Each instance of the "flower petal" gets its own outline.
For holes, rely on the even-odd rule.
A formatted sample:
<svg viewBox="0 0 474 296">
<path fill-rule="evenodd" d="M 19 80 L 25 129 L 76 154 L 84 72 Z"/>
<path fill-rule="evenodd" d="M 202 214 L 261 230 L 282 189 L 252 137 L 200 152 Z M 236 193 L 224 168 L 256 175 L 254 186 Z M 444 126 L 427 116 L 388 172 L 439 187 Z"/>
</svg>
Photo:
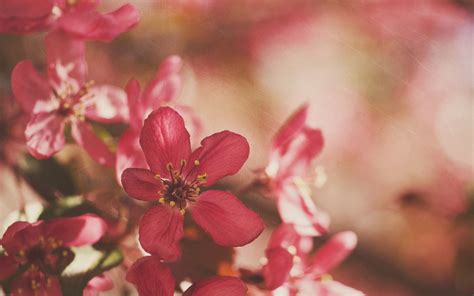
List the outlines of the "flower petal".
<svg viewBox="0 0 474 296">
<path fill-rule="evenodd" d="M 21 274 L 12 281 L 10 288 L 11 292 L 11 296 L 36 295 L 61 296 L 63 295 L 61 291 L 59 280 L 55 277 L 34 269 L 29 269 L 29 270 Z M 33 288 L 33 281 L 38 287 Z"/>
<path fill-rule="evenodd" d="M 296 248 L 296 254 L 301 257 L 305 257 L 312 250 L 313 244 L 312 238 L 300 236 L 295 229 L 294 225 L 282 223 L 273 231 L 267 246 L 268 249 L 276 248 L 280 247 L 286 249 L 290 248 L 292 246 Z"/>
<path fill-rule="evenodd" d="M 113 283 L 111 279 L 106 276 L 102 274 L 91 279 L 88 283 L 83 292 L 83 296 L 98 296 L 101 292 L 105 291 L 110 290 L 113 288 Z"/>
<path fill-rule="evenodd" d="M 27 33 L 39 30 L 45 29 L 49 23 L 48 18 L 50 17 L 54 2 L 47 0 L 0 0 L 0 7 L 2 8 L 0 11 L 0 33 Z"/>
<path fill-rule="evenodd" d="M 0 282 L 7 280 L 10 277 L 15 274 L 16 271 L 18 266 L 12 256 L 0 255 Z"/>
<path fill-rule="evenodd" d="M 45 42 L 48 71 L 48 76 L 50 80 L 54 82 L 57 89 L 66 81 L 77 89 L 80 85 L 84 84 L 87 73 L 87 65 L 85 57 L 85 43 L 82 41 L 71 37 L 71 36 L 60 30 L 54 30 L 45 36 Z"/>
<path fill-rule="evenodd" d="M 140 17 L 136 8 L 130 4 L 126 4 L 112 12 L 103 14 L 93 10 L 79 10 L 71 11 L 63 15 L 58 21 L 59 26 L 66 32 L 75 36 L 89 40 L 107 41 L 111 41 L 120 34 L 129 30 L 138 23 Z"/>
<path fill-rule="evenodd" d="M 129 116 L 130 125 L 132 129 L 138 130 L 142 128 L 144 116 L 143 103 L 141 100 L 140 91 L 140 86 L 139 82 L 135 79 L 131 79 L 126 86 L 127 101 Z"/>
<path fill-rule="evenodd" d="M 168 103 L 176 98 L 181 88 L 182 81 L 179 72 L 182 66 L 182 61 L 180 57 L 174 55 L 165 59 L 160 65 L 155 76 L 148 84 L 144 90 L 143 96 L 145 105 L 155 109 L 166 103 Z"/>
<path fill-rule="evenodd" d="M 127 168 L 123 173 L 121 178 L 124 189 L 128 195 L 132 197 L 140 200 L 149 201 L 157 200 L 161 197 L 158 194 L 163 187 L 161 181 L 156 179 L 154 173 L 147 169 L 133 168 Z"/>
<path fill-rule="evenodd" d="M 180 257 L 180 248 L 179 243 L 183 236 L 183 216 L 177 210 L 165 205 L 160 205 L 151 208 L 145 213 L 140 222 L 139 229 L 139 240 L 144 250 L 154 255 L 157 255 L 163 259 L 169 261 L 175 260 Z"/>
<path fill-rule="evenodd" d="M 171 271 L 168 267 L 161 263 L 160 258 L 153 256 L 146 256 L 137 260 L 129 269 L 126 276 L 126 280 L 134 285 L 138 291 L 139 295 L 144 296 L 152 295 L 157 296 L 173 296 L 175 284 L 175 280 Z"/>
<path fill-rule="evenodd" d="M 316 252 L 314 256 L 311 264 L 308 271 L 317 276 L 319 276 L 330 271 L 333 268 L 341 263 L 352 251 L 356 246 L 357 242 L 357 238 L 356 234 L 350 231 L 344 231 L 346 232 L 341 232 L 335 235 L 328 241 Z"/>
<path fill-rule="evenodd" d="M 306 103 L 296 110 L 286 121 L 280 128 L 273 138 L 272 143 L 273 149 L 278 151 L 279 154 L 284 154 L 288 148 L 288 145 L 295 135 L 299 133 L 304 126 L 306 122 L 309 105 Z"/>
<path fill-rule="evenodd" d="M 93 244 L 99 240 L 105 233 L 107 229 L 107 225 L 103 219 L 93 214 L 86 214 L 76 217 L 60 218 L 49 220 L 44 223 L 45 237 L 53 237 L 62 241 L 67 246 L 78 246 L 90 244 Z"/>
<path fill-rule="evenodd" d="M 279 287 L 286 282 L 289 277 L 291 270 L 293 266 L 293 260 L 294 256 L 284 249 L 280 247 L 269 249 L 266 250 L 266 257 L 268 261 L 262 270 L 265 281 L 266 289 L 273 290 Z"/>
<path fill-rule="evenodd" d="M 217 276 L 207 279 L 198 281 L 186 290 L 183 294 L 183 296 L 219 296 L 223 295 L 230 296 L 242 296 L 246 295 L 247 290 L 247 286 L 239 279 L 235 277 L 227 276 Z"/>
<path fill-rule="evenodd" d="M 129 117 L 127 103 L 127 97 L 125 92 L 121 88 L 109 85 L 103 85 L 99 86 L 93 87 L 88 91 L 92 98 L 86 102 L 87 107 L 85 111 L 86 117 L 97 122 L 108 123 L 119 123 L 128 121 Z"/>
<path fill-rule="evenodd" d="M 81 121 L 74 121 L 71 126 L 71 134 L 74 139 L 78 145 L 85 149 L 92 158 L 93 159 L 100 164 L 108 166 L 113 167 L 115 163 L 115 156 L 109 149 L 106 144 L 97 137 L 88 123 Z"/>
<path fill-rule="evenodd" d="M 18 103 L 25 113 L 30 114 L 33 110 L 37 101 L 40 100 L 48 101 L 50 94 L 50 87 L 48 81 L 37 72 L 31 61 L 25 60 L 18 63 L 14 68 L 12 72 L 11 83 L 13 93 Z"/>
<path fill-rule="evenodd" d="M 139 131 L 132 129 L 127 129 L 122 135 L 119 141 L 117 148 L 116 170 L 117 178 L 120 184 L 122 175 L 125 169 L 130 168 L 148 168 L 146 160 L 144 155 L 139 144 Z"/>
<path fill-rule="evenodd" d="M 36 158 L 41 159 L 48 158 L 63 148 L 65 143 L 64 133 L 65 119 L 52 112 L 42 112 L 33 115 L 29 122 L 25 131 L 25 135 L 29 152 Z"/>
<path fill-rule="evenodd" d="M 283 222 L 289 224 L 293 224 L 296 231 L 299 235 L 306 236 L 318 236 L 326 232 L 329 225 L 329 216 L 324 212 L 317 209 L 313 201 L 307 192 L 297 187 L 296 185 L 287 183 L 280 188 L 277 199 L 277 205 L 280 216 Z"/>
<path fill-rule="evenodd" d="M 17 233 L 21 233 L 24 229 L 31 228 L 32 224 L 22 221 L 17 221 L 10 225 L 5 232 L 2 238 L 1 243 L 3 247 L 10 255 L 15 254 L 20 251 L 23 246 L 24 242 L 20 236 L 20 240 L 16 235 Z"/>
<path fill-rule="evenodd" d="M 171 164 L 174 169 L 180 169 L 182 159 L 186 161 L 191 153 L 190 142 L 190 136 L 185 127 L 183 118 L 175 111 L 168 107 L 163 107 L 152 112 L 145 121 L 140 138 L 140 143 L 148 163 L 152 171 L 163 176 L 169 175 L 167 165 Z"/>
<path fill-rule="evenodd" d="M 203 174 L 207 174 L 205 186 L 210 186 L 223 177 L 237 173 L 248 158 L 249 154 L 249 145 L 246 139 L 241 135 L 228 131 L 222 131 L 205 138 L 201 141 L 201 145 L 191 156 L 189 160 L 189 166 L 193 166 L 196 159 L 199 161 L 199 166 L 191 168 L 192 172 L 190 176 L 194 177 Z"/>
<path fill-rule="evenodd" d="M 258 237 L 263 230 L 264 226 L 262 219 L 254 212 L 245 207 L 234 195 L 223 191 L 213 190 L 209 190 L 200 195 L 197 202 L 193 206 L 191 213 L 196 222 L 207 232 L 217 244 L 224 246 L 233 246 L 233 247 L 246 245 Z"/>
</svg>

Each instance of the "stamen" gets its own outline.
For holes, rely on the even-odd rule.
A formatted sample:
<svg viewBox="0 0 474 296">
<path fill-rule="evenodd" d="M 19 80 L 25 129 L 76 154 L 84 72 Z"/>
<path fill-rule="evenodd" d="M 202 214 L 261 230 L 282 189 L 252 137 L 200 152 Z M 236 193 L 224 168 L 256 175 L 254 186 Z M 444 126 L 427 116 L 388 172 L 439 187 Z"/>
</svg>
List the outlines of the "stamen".
<svg viewBox="0 0 474 296">
<path fill-rule="evenodd" d="M 156 178 L 154 179 L 161 180 L 161 178 L 159 174 L 157 174 L 153 177 Z"/>
<path fill-rule="evenodd" d="M 321 282 L 328 282 L 333 280 L 333 277 L 329 274 L 323 274 L 321 277 Z"/>
<path fill-rule="evenodd" d="M 198 160 L 194 160 L 194 164 L 195 166 L 199 166 L 200 165 L 200 161 Z"/>
<path fill-rule="evenodd" d="M 291 255 L 295 255 L 297 251 L 296 247 L 293 245 L 292 245 L 288 247 L 287 250 Z"/>
<path fill-rule="evenodd" d="M 186 210 L 184 208 L 180 209 L 181 216 L 182 214 L 184 217 Z"/>
<path fill-rule="evenodd" d="M 173 207 L 176 205 L 176 202 L 174 201 L 170 201 L 169 204 L 172 208 Z"/>
<path fill-rule="evenodd" d="M 165 198 L 164 197 L 160 197 L 162 198 L 159 198 L 158 202 L 159 200 L 159 203 L 164 203 L 165 202 Z"/>
<path fill-rule="evenodd" d="M 181 175 L 185 166 L 186 166 L 186 160 L 182 159 L 184 160 L 181 160 L 181 165 L 179 173 L 179 175 Z"/>
</svg>

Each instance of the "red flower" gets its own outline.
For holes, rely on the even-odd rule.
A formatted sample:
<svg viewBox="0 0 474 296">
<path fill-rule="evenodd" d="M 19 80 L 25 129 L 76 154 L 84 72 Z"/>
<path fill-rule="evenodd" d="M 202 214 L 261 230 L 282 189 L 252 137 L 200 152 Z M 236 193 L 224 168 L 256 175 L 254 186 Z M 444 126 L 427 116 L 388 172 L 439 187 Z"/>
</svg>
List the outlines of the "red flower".
<svg viewBox="0 0 474 296">
<path fill-rule="evenodd" d="M 190 145 L 190 136 L 185 127 L 183 118 L 175 111 L 168 107 L 163 107 L 151 113 L 145 121 L 140 138 L 140 143 L 150 169 L 129 168 L 125 170 L 122 176 L 122 183 L 125 190 L 132 198 L 148 201 L 159 201 L 162 205 L 155 206 L 148 210 L 140 221 L 139 238 L 142 246 L 147 252 L 158 255 L 164 260 L 173 260 L 180 256 L 179 241 L 183 236 L 183 217 L 186 208 L 190 207 L 193 218 L 203 229 L 207 231 L 217 244 L 225 246 L 241 246 L 253 241 L 263 230 L 263 222 L 259 216 L 245 207 L 234 195 L 223 191 L 211 190 L 201 193 L 201 189 L 212 185 L 225 176 L 235 174 L 248 158 L 249 147 L 245 138 L 229 131 L 223 131 L 207 137 L 201 141 L 201 146 L 192 152 Z"/>
<path fill-rule="evenodd" d="M 136 287 L 140 296 L 146 296 L 150 295 L 159 296 L 170 296 L 174 295 L 175 280 L 171 271 L 167 266 L 162 263 L 158 257 L 152 256 L 139 258 L 130 268 L 127 274 L 126 279 Z M 223 295 L 230 296 L 242 296 L 246 295 L 247 289 L 246 285 L 238 278 L 227 276 L 218 276 L 199 281 L 194 284 L 185 291 L 182 296 L 219 296 Z"/>
<path fill-rule="evenodd" d="M 308 237 L 303 237 L 298 234 L 292 225 L 283 224 L 273 232 L 273 233 L 266 251 L 267 264 L 263 267 L 262 272 L 265 279 L 266 288 L 270 290 L 278 289 L 278 294 L 285 290 L 288 295 L 293 295 L 289 292 L 298 292 L 304 295 L 309 295 L 318 291 L 317 295 L 321 295 L 348 296 L 350 295 L 359 296 L 364 294 L 360 292 L 335 281 L 327 273 L 333 268 L 341 263 L 355 247 L 357 242 L 357 238 L 355 234 L 349 231 L 341 232 L 335 235 L 320 248 L 313 256 L 309 256 L 312 246 L 312 240 Z"/>
<path fill-rule="evenodd" d="M 180 75 L 178 74 L 182 66 L 181 58 L 177 56 L 171 56 L 163 61 L 154 77 L 147 85 L 142 94 L 140 94 L 140 86 L 137 80 L 130 80 L 126 88 L 130 118 L 130 126 L 123 134 L 118 144 L 116 168 L 117 179 L 120 180 L 122 174 L 125 169 L 130 167 L 137 168 L 147 168 L 146 160 L 139 143 L 140 132 L 142 128 L 144 119 L 154 110 L 166 104 L 171 103 L 177 98 L 182 83 Z M 178 106 L 179 110 L 185 112 L 185 122 L 191 123 L 197 131 L 200 127 L 200 121 L 184 106 Z"/>
<path fill-rule="evenodd" d="M 76 142 L 81 146 L 100 164 L 113 165 L 115 160 L 113 155 L 102 141 L 96 137 L 91 127 L 85 120 L 86 119 L 107 123 L 124 121 L 128 119 L 125 93 L 119 88 L 107 85 L 95 86 L 85 80 L 87 69 L 84 54 L 84 43 L 69 37 L 63 33 L 56 31 L 49 34 L 46 38 L 46 47 L 48 67 L 48 79 L 43 78 L 34 68 L 31 61 L 22 61 L 15 66 L 12 75 L 12 89 L 16 99 L 26 113 L 31 115 L 25 133 L 28 149 L 33 156 L 39 159 L 48 158 L 63 148 L 65 143 L 64 130 L 67 123 L 71 123 L 71 133 Z"/>
<path fill-rule="evenodd" d="M 329 218 L 326 213 L 318 210 L 311 198 L 309 189 L 304 180 L 312 160 L 319 154 L 323 146 L 323 138 L 320 130 L 311 128 L 306 124 L 308 108 L 308 105 L 303 105 L 284 124 L 273 138 L 271 155 L 269 163 L 265 170 L 266 176 L 270 179 L 271 188 L 276 195 L 277 206 L 281 217 L 284 223 L 294 224 L 295 228 L 301 235 L 312 236 L 316 236 L 326 232 L 329 222 Z"/>
<path fill-rule="evenodd" d="M 81 216 L 69 218 L 62 218 L 46 221 L 40 221 L 33 224 L 25 222 L 16 222 L 9 227 L 1 240 L 1 244 L 6 252 L 0 256 L 0 281 L 11 281 L 10 285 L 11 295 L 35 295 L 39 293 L 43 295 L 62 295 L 58 278 L 66 267 L 74 259 L 74 254 L 69 247 L 91 244 L 95 243 L 102 237 L 106 230 L 105 222 L 100 218 L 94 215 L 87 214 Z"/>
<path fill-rule="evenodd" d="M 20 0 L 0 0 L 0 33 L 27 33 L 51 29 L 60 29 L 74 37 L 92 40 L 110 41 L 120 34 L 127 31 L 139 22 L 139 14 L 135 7 L 129 4 L 124 5 L 112 12 L 108 13 L 101 13 L 95 10 L 100 0 Z"/>
</svg>

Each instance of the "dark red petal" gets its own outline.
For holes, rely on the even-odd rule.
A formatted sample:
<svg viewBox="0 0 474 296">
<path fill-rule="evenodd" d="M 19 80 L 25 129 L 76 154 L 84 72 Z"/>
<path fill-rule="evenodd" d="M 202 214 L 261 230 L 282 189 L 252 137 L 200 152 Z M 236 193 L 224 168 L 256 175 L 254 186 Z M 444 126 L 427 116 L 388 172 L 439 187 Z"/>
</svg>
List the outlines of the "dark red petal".
<svg viewBox="0 0 474 296">
<path fill-rule="evenodd" d="M 0 282 L 7 280 L 10 277 L 16 273 L 17 267 L 16 261 L 14 260 L 12 256 L 0 255 Z"/>
<path fill-rule="evenodd" d="M 147 169 L 131 168 L 127 168 L 123 173 L 121 178 L 124 189 L 128 195 L 132 197 L 140 200 L 149 201 L 157 200 L 160 198 L 159 191 L 163 188 L 161 181 L 156 179 L 154 173 Z"/>
<path fill-rule="evenodd" d="M 293 113 L 280 128 L 274 137 L 272 142 L 273 148 L 278 150 L 280 154 L 285 154 L 288 147 L 288 143 L 294 138 L 297 133 L 299 133 L 304 126 L 305 125 L 309 106 L 308 104 L 304 104 Z"/>
<path fill-rule="evenodd" d="M 36 295 L 45 296 L 62 296 L 61 286 L 57 278 L 53 276 L 48 275 L 40 271 L 31 269 L 21 274 L 19 277 L 18 277 L 13 280 L 10 287 L 12 296 Z M 33 288 L 33 280 L 38 286 L 37 290 Z"/>
<path fill-rule="evenodd" d="M 139 229 L 139 240 L 144 250 L 165 260 L 172 261 L 180 257 L 180 247 L 179 243 L 183 236 L 183 215 L 180 214 L 179 211 L 166 205 L 160 205 L 151 208 L 145 213 L 140 222 Z"/>
<path fill-rule="evenodd" d="M 195 220 L 213 239 L 217 244 L 225 246 L 233 246 L 233 247 L 246 245 L 258 237 L 263 230 L 264 226 L 262 219 L 254 212 L 245 207 L 234 195 L 223 191 L 215 190 L 210 190 L 205 192 L 199 197 L 197 202 L 192 209 L 192 215 Z"/>
<path fill-rule="evenodd" d="M 138 23 L 140 17 L 136 8 L 130 4 L 126 4 L 112 12 L 104 14 L 93 10 L 77 10 L 65 13 L 58 21 L 59 26 L 66 32 L 75 36 L 89 40 L 107 41 L 111 41 L 120 34 L 129 30 Z"/>
<path fill-rule="evenodd" d="M 175 280 L 171 271 L 168 267 L 161 263 L 159 258 L 154 256 L 146 256 L 137 260 L 129 269 L 126 276 L 126 280 L 135 286 L 140 296 L 173 296 L 174 294 Z"/>
<path fill-rule="evenodd" d="M 223 131 L 204 138 L 201 142 L 201 147 L 195 151 L 189 160 L 189 166 L 193 166 L 196 159 L 201 163 L 193 169 L 192 177 L 206 173 L 207 175 L 205 186 L 210 186 L 223 177 L 237 173 L 248 158 L 249 154 L 249 145 L 246 139 L 241 135 L 228 131 Z"/>
<path fill-rule="evenodd" d="M 140 143 L 148 163 L 152 171 L 163 176 L 169 176 L 167 165 L 171 164 L 176 171 L 180 168 L 182 160 L 187 160 L 191 154 L 190 141 L 190 136 L 185 127 L 183 118 L 175 111 L 168 107 L 163 107 L 152 112 L 145 121 L 140 138 Z"/>
<path fill-rule="evenodd" d="M 63 118 L 52 112 L 42 112 L 33 115 L 30 120 L 25 131 L 25 135 L 29 152 L 35 157 L 39 159 L 48 158 L 63 148 L 65 143 L 64 132 L 65 122 Z"/>
<path fill-rule="evenodd" d="M 194 284 L 190 287 L 184 292 L 183 296 L 220 296 L 224 295 L 229 296 L 242 296 L 246 295 L 247 290 L 247 286 L 239 279 L 235 277 L 227 276 L 218 276 L 199 281 Z"/>
<path fill-rule="evenodd" d="M 293 184 L 284 184 L 279 190 L 277 200 L 277 205 L 281 219 L 284 223 L 293 224 L 297 233 L 302 236 L 318 236 L 326 232 L 329 225 L 329 217 L 325 212 L 318 210 L 310 196 L 305 192 Z"/>
<path fill-rule="evenodd" d="M 99 240 L 105 233 L 107 229 L 105 221 L 101 218 L 92 214 L 86 214 L 76 217 L 60 218 L 46 221 L 44 224 L 45 237 L 53 237 L 60 240 L 67 246 L 78 246 L 90 244 L 93 244 Z"/>
<path fill-rule="evenodd" d="M 45 42 L 48 70 L 48 74 L 50 81 L 53 81 L 55 86 L 58 87 L 65 81 L 73 80 L 77 88 L 84 83 L 87 72 L 87 65 L 85 57 L 85 43 L 82 41 L 72 37 L 61 30 L 54 30 L 45 37 Z"/>
<path fill-rule="evenodd" d="M 105 123 L 116 123 L 127 122 L 129 118 L 127 103 L 127 97 L 125 92 L 121 88 L 110 85 L 102 85 L 100 86 L 93 87 L 89 90 L 89 94 L 93 97 L 85 103 L 87 107 L 85 111 L 85 117 L 94 121 Z"/>
<path fill-rule="evenodd" d="M 293 260 L 294 256 L 285 249 L 278 247 L 270 249 L 266 249 L 266 257 L 268 261 L 262 270 L 265 281 L 266 289 L 273 290 L 279 287 L 286 282 L 289 277 L 290 272 L 293 266 Z"/>
<path fill-rule="evenodd" d="M 119 184 L 121 184 L 121 178 L 124 171 L 128 168 L 148 168 L 146 160 L 144 155 L 139 144 L 139 131 L 130 128 L 122 134 L 117 147 L 116 173 Z"/>
<path fill-rule="evenodd" d="M 71 126 L 71 134 L 77 144 L 86 150 L 91 157 L 93 159 L 100 164 L 108 166 L 113 167 L 115 163 L 115 156 L 109 149 L 105 143 L 96 136 L 91 127 L 88 123 L 78 120 L 73 122 Z"/>
<path fill-rule="evenodd" d="M 48 100 L 50 95 L 50 87 L 48 81 L 37 72 L 31 61 L 27 60 L 18 63 L 14 68 L 12 72 L 11 83 L 13 93 L 18 103 L 22 108 L 25 113 L 29 114 L 32 112 L 37 101 L 42 100 Z"/>
<path fill-rule="evenodd" d="M 267 246 L 268 249 L 280 247 L 286 249 L 292 246 L 296 248 L 296 254 L 301 257 L 306 257 L 312 249 L 313 245 L 313 241 L 311 237 L 304 237 L 299 235 L 296 230 L 292 224 L 288 224 L 282 223 L 273 231 Z"/>
<path fill-rule="evenodd" d="M 181 88 L 182 83 L 181 78 L 178 74 L 182 66 L 181 58 L 177 56 L 170 56 L 161 63 L 154 78 L 150 81 L 144 90 L 143 96 L 145 105 L 153 109 L 157 109 L 164 104 L 168 103 L 176 98 Z"/>
<path fill-rule="evenodd" d="M 357 243 L 357 238 L 356 234 L 350 231 L 344 231 L 346 232 L 341 232 L 335 235 L 320 248 L 316 253 L 313 258 L 309 271 L 313 274 L 319 276 L 330 271 L 333 268 L 341 263 L 352 251 L 355 247 Z"/>
<path fill-rule="evenodd" d="M 17 221 L 10 225 L 5 232 L 2 238 L 1 243 L 3 247 L 10 255 L 15 254 L 21 250 L 24 246 L 25 241 L 23 240 L 23 236 L 17 237 L 16 236 L 17 233 L 21 233 L 24 230 L 28 228 L 33 228 L 31 224 L 27 222 L 21 221 Z"/>
<path fill-rule="evenodd" d="M 144 110 L 141 99 L 140 94 L 140 86 L 139 82 L 135 79 L 131 79 L 127 84 L 126 89 L 127 98 L 127 102 L 129 113 L 129 117 L 131 129 L 140 130 L 143 124 Z"/>
</svg>

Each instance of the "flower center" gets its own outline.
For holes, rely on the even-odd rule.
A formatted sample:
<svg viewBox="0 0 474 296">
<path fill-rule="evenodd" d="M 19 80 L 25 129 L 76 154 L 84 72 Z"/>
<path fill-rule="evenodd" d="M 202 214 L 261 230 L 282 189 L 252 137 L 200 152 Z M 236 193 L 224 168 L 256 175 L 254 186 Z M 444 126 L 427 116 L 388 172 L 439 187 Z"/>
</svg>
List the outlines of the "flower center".
<svg viewBox="0 0 474 296">
<path fill-rule="evenodd" d="M 202 185 L 206 182 L 207 174 L 205 173 L 194 176 L 193 171 L 200 165 L 199 160 L 195 160 L 191 169 L 185 173 L 186 164 L 186 160 L 181 160 L 181 165 L 179 169 L 175 169 L 171 163 L 166 166 L 169 173 L 169 179 L 156 174 L 155 178 L 161 181 L 163 185 L 163 187 L 158 193 L 160 203 L 167 203 L 172 207 L 177 206 L 183 216 L 188 202 L 195 202 L 200 193 Z"/>
<path fill-rule="evenodd" d="M 67 82 L 66 81 L 62 90 L 58 92 L 54 92 L 55 97 L 59 100 L 59 105 L 58 112 L 62 117 L 76 116 L 80 120 L 85 120 L 85 110 L 87 106 L 87 101 L 94 95 L 90 91 L 90 87 L 95 83 L 92 80 L 85 83 L 76 91 L 74 86 Z"/>
</svg>

